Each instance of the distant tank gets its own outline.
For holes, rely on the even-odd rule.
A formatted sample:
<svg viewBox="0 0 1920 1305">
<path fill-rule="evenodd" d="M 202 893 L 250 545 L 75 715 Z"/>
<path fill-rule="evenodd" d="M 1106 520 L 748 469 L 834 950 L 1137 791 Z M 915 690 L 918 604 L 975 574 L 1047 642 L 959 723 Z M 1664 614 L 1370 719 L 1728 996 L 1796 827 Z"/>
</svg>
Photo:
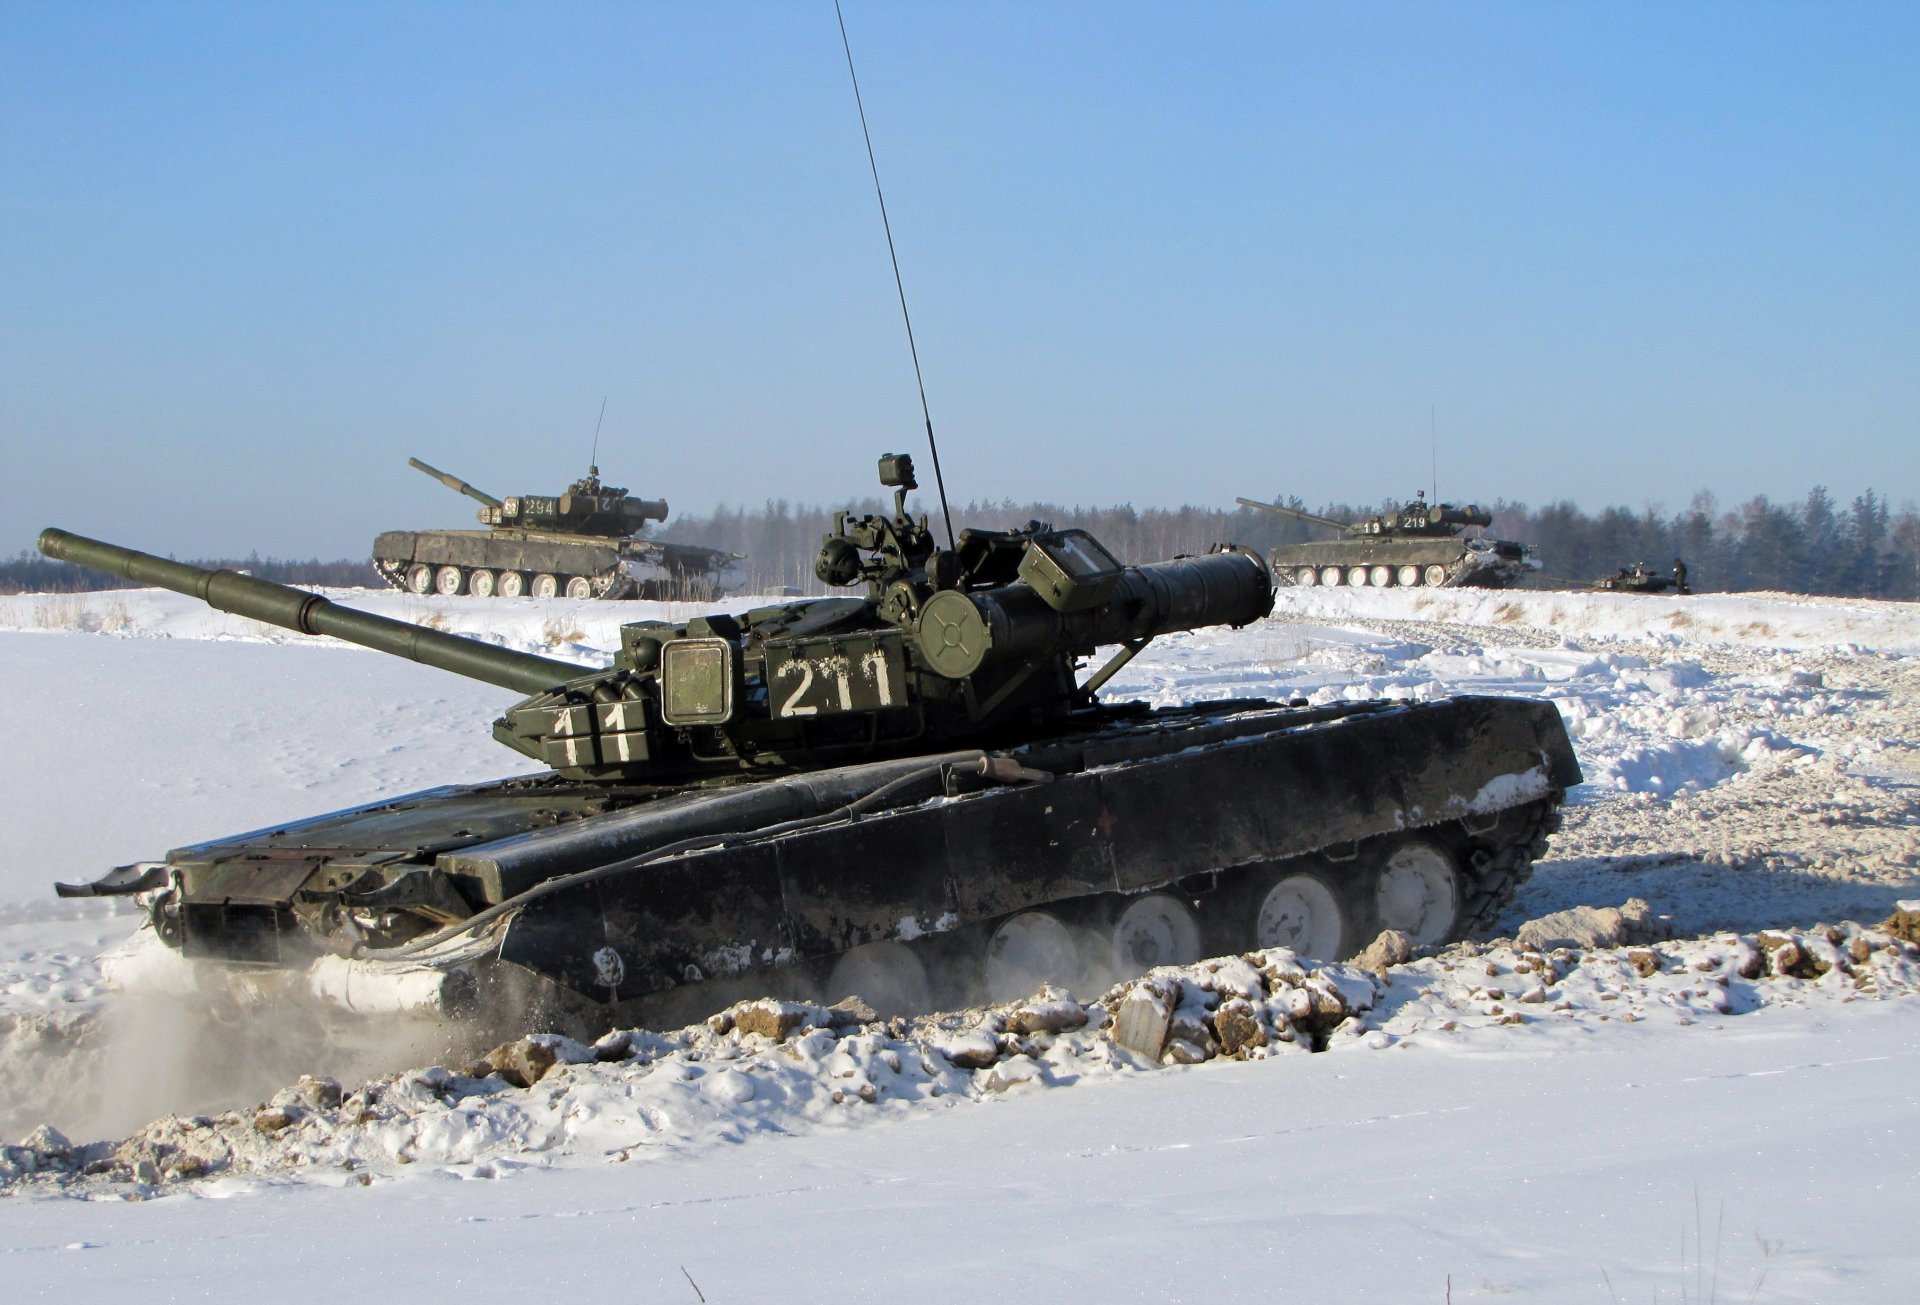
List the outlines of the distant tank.
<svg viewBox="0 0 1920 1305">
<path fill-rule="evenodd" d="M 740 556 L 719 550 L 641 538 L 648 523 L 667 519 L 668 503 L 631 497 L 626 489 L 601 485 L 597 466 L 558 496 L 526 495 L 497 498 L 414 457 L 408 464 L 483 505 L 477 517 L 487 530 L 386 531 L 376 537 L 372 565 L 391 586 L 418 594 L 587 599 L 712 599 L 738 584 Z"/>
<path fill-rule="evenodd" d="M 1593 582 L 1596 590 L 1641 593 L 1661 593 L 1673 588 L 1682 594 L 1691 593 L 1682 579 L 1665 575 L 1651 569 L 1644 561 L 1619 567 L 1616 573 Z"/>
<path fill-rule="evenodd" d="M 358 1010 L 462 1011 L 536 981 L 556 1004 L 647 1002 L 722 979 L 757 997 L 790 979 L 828 995 L 894 993 L 907 1005 L 1026 995 L 1040 979 L 1099 983 L 1207 955 L 1280 945 L 1323 958 L 1352 955 L 1385 928 L 1432 946 L 1488 927 L 1544 849 L 1565 790 L 1582 778 L 1558 710 L 1539 699 L 1464 697 L 1443 701 L 1212 701 L 1157 708 L 1097 696 L 1113 675 L 1156 636 L 1265 618 L 1274 598 L 1265 562 L 1241 548 L 1129 567 L 1080 529 L 965 530 L 948 550 L 904 506 L 916 479 L 907 455 L 881 460 L 881 483 L 896 490 L 892 518 L 840 512 L 815 561 L 820 579 L 866 593 L 773 604 L 743 613 L 625 624 L 614 663 L 596 670 L 374 615 L 246 575 L 209 571 L 50 529 L 39 540 L 45 554 L 196 596 L 218 610 L 359 644 L 528 695 L 493 724 L 497 741 L 548 766 L 547 774 L 429 790 L 186 847 L 59 892 L 67 896 L 142 895 L 159 938 L 198 963 L 283 975 Z"/>
<path fill-rule="evenodd" d="M 1350 523 L 1276 504 L 1238 497 L 1237 503 L 1341 531 L 1340 539 L 1280 545 L 1268 553 L 1269 564 L 1279 583 L 1300 586 L 1509 587 L 1540 566 L 1530 546 L 1513 541 L 1460 536 L 1465 528 L 1491 526 L 1492 515 L 1478 506 L 1429 505 L 1422 490 L 1405 505 Z"/>
</svg>

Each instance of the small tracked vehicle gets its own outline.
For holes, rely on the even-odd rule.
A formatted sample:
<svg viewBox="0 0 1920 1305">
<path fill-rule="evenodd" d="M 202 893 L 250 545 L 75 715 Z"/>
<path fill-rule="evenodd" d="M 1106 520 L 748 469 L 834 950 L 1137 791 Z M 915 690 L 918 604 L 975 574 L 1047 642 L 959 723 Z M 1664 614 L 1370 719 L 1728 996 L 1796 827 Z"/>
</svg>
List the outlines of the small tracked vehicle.
<svg viewBox="0 0 1920 1305">
<path fill-rule="evenodd" d="M 1282 944 L 1321 958 L 1349 955 L 1388 927 L 1433 945 L 1485 926 L 1542 853 L 1564 791 L 1582 778 L 1557 710 L 1545 701 L 1486 697 L 1324 705 L 1236 699 L 1159 709 L 1099 697 L 1110 677 L 1152 639 L 1191 629 L 1256 622 L 1272 610 L 1272 586 L 1261 558 L 1237 547 L 1140 566 L 1123 565 L 1084 530 L 966 530 L 946 549 L 906 510 L 912 460 L 885 457 L 880 479 L 895 490 L 893 517 L 839 515 L 815 565 L 822 580 L 866 591 L 672 623 L 627 624 L 613 665 L 594 670 L 340 607 L 311 593 L 46 530 L 43 553 L 196 596 L 219 610 L 375 648 L 528 695 L 493 725 L 495 740 L 548 766 L 542 775 L 431 790 L 199 844 L 58 891 L 66 895 L 143 894 L 159 938 L 200 962 L 296 974 L 320 994 L 361 1010 L 472 1010 L 489 994 L 535 992 L 580 1008 L 719 994 L 702 983 L 867 999 L 898 1008 L 1021 995 L 1040 981 L 1099 982 L 1211 953 Z"/>
<path fill-rule="evenodd" d="M 1643 560 L 1619 567 L 1615 574 L 1594 581 L 1592 586 L 1595 590 L 1653 594 L 1663 593 L 1671 589 L 1682 596 L 1692 592 L 1683 579 L 1684 571 L 1674 575 L 1665 575 L 1651 568 Z"/>
<path fill-rule="evenodd" d="M 738 584 L 740 556 L 728 552 L 644 538 L 647 524 L 667 519 L 668 503 L 631 497 L 626 489 L 601 484 L 597 465 L 560 495 L 525 495 L 497 498 L 414 457 L 408 464 L 482 505 L 477 518 L 488 530 L 386 531 L 375 539 L 372 559 L 375 569 L 390 586 L 419 594 L 587 599 L 713 599 Z"/>
<path fill-rule="evenodd" d="M 1511 587 L 1540 565 L 1530 547 L 1519 542 L 1461 535 L 1467 528 L 1491 526 L 1492 515 L 1476 505 L 1428 504 L 1421 490 L 1412 501 L 1355 522 L 1343 522 L 1294 508 L 1245 498 L 1235 500 L 1241 505 L 1340 531 L 1339 539 L 1278 545 L 1267 556 L 1278 584 L 1299 586 L 1412 587 Z"/>
</svg>

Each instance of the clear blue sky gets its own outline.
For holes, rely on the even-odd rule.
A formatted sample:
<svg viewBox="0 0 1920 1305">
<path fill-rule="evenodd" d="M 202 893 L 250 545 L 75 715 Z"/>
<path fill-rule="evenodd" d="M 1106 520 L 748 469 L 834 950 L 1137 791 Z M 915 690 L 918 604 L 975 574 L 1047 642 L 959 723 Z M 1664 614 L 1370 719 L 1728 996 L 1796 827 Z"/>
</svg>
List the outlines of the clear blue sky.
<svg viewBox="0 0 1920 1305">
<path fill-rule="evenodd" d="M 1681 509 L 1703 487 L 1729 506 L 1757 494 L 1920 495 L 1920 4 L 913 4 L 847 0 L 847 14 L 953 498 L 1230 505 L 1236 493 L 1378 501 L 1427 484 L 1432 421 L 1443 497 Z M 52 523 L 175 554 L 362 555 L 379 528 L 465 522 L 465 504 L 404 465 L 415 454 L 499 493 L 552 491 L 582 472 L 604 396 L 603 475 L 688 513 L 776 497 L 826 504 L 871 492 L 879 452 L 924 452 L 918 401 L 831 4 L 101 4 L 0 0 L 0 554 Z"/>
</svg>

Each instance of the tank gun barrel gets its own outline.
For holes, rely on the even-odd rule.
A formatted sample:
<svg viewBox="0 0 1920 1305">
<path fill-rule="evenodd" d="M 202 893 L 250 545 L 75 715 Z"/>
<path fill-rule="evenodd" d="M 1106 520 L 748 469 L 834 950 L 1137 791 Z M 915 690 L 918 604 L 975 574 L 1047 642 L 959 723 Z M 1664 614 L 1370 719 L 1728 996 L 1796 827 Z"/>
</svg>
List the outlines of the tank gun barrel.
<svg viewBox="0 0 1920 1305">
<path fill-rule="evenodd" d="M 1243 506 L 1262 510 L 1344 531 L 1348 530 L 1349 524 L 1331 518 L 1282 505 L 1238 497 L 1235 501 Z"/>
<path fill-rule="evenodd" d="M 1038 659 L 1115 644 L 1134 647 L 1160 635 L 1215 625 L 1243 626 L 1270 614 L 1274 600 L 1269 571 L 1256 553 L 1230 547 L 1214 554 L 1124 568 L 1105 601 L 1076 610 L 1059 610 L 1031 585 L 1015 585 L 969 593 L 950 591 L 936 594 L 924 609 L 918 630 L 923 654 L 938 674 L 958 679 L 987 664 L 1014 659 Z"/>
<path fill-rule="evenodd" d="M 439 470 L 416 458 L 409 457 L 409 465 L 432 477 L 448 487 L 481 503 L 490 508 L 498 508 L 502 506 L 502 500 L 489 495 L 457 477 Z"/>
<path fill-rule="evenodd" d="M 39 535 L 38 546 L 43 555 L 188 595 L 220 610 L 306 634 L 328 636 L 525 694 L 541 693 L 591 672 L 591 668 L 487 645 L 479 641 L 344 607 L 313 593 L 229 571 L 200 568 L 49 527 Z"/>
</svg>

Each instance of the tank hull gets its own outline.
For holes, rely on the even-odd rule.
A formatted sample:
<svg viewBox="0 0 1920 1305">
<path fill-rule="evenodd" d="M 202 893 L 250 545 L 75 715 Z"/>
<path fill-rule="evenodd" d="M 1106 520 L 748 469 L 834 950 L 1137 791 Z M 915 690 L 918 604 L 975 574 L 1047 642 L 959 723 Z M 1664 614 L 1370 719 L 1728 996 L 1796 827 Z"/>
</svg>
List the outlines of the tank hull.
<svg viewBox="0 0 1920 1305">
<path fill-rule="evenodd" d="M 1385 538 L 1320 541 L 1277 546 L 1268 553 L 1268 561 L 1278 584 L 1306 586 L 1321 584 L 1409 587 L 1511 587 L 1525 578 L 1538 565 L 1527 546 L 1513 541 L 1480 539 Z"/>
<path fill-rule="evenodd" d="M 1190 904 L 1214 950 L 1271 945 L 1255 918 L 1274 883 L 1304 874 L 1327 888 L 1339 919 L 1326 947 L 1348 955 L 1394 922 L 1382 885 L 1395 848 L 1437 848 L 1452 877 L 1450 908 L 1427 924 L 1427 943 L 1484 929 L 1542 851 L 1563 792 L 1582 778 L 1556 709 L 1530 700 L 1467 697 L 1426 704 L 1375 702 L 1309 710 L 1251 701 L 1107 717 L 1003 753 L 1011 783 L 970 780 L 979 752 L 904 757 L 796 775 L 676 787 L 613 788 L 546 777 L 446 788 L 170 852 L 155 922 L 188 956 L 235 966 L 340 969 L 344 921 L 403 910 L 453 926 L 417 944 L 359 947 L 351 965 L 375 972 L 387 961 L 419 988 L 421 972 L 509 966 L 587 1003 L 623 1004 L 727 977 L 774 987 L 775 971 L 807 971 L 862 947 L 905 945 L 929 957 L 955 1001 L 977 993 L 985 947 L 1009 918 L 1047 911 L 1077 929 L 1096 929 L 1145 895 L 1166 894 Z M 856 819 L 843 816 L 846 802 L 885 797 Z"/>
<path fill-rule="evenodd" d="M 411 591 L 510 596 L 566 596 L 570 581 L 579 580 L 571 596 L 598 599 L 712 599 L 723 595 L 739 583 L 736 555 L 713 549 L 641 539 L 613 539 L 553 532 L 432 530 L 382 532 L 375 541 L 372 560 L 377 571 L 392 587 Z M 554 594 L 541 593 L 543 577 L 551 579 Z M 445 577 L 448 569 L 458 575 L 457 585 Z M 484 585 L 476 585 L 475 577 L 485 575 Z"/>
</svg>

